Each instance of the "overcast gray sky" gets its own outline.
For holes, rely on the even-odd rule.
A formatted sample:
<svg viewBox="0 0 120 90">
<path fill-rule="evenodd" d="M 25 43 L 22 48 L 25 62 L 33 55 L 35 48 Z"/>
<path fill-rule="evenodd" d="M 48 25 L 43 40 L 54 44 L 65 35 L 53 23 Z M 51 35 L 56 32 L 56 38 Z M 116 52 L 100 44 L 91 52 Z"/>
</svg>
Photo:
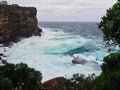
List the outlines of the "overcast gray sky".
<svg viewBox="0 0 120 90">
<path fill-rule="evenodd" d="M 105 14 L 107 8 L 111 7 L 117 0 L 7 0 L 9 4 L 13 4 L 14 3 L 24 6 L 33 6 L 37 8 L 38 12 L 37 11 L 37 16 L 39 21 L 100 21 L 102 16 Z"/>
</svg>

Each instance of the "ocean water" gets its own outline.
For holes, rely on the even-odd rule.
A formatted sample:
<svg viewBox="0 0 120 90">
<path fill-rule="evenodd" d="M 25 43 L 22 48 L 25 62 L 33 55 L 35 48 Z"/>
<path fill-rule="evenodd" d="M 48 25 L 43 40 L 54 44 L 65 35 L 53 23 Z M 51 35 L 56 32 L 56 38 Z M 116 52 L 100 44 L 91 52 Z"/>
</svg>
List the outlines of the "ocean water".
<svg viewBox="0 0 120 90">
<path fill-rule="evenodd" d="M 29 38 L 23 39 L 19 42 L 15 44 L 14 44 L 12 48 L 5 47 L 0 49 L 1 52 L 5 50 L 6 49 L 7 51 L 3 53 L 8 57 L 6 57 L 8 61 L 9 62 L 14 63 L 18 63 L 23 62 L 29 64 L 27 65 L 36 69 L 36 70 L 40 70 L 42 73 L 43 77 L 42 81 L 45 81 L 52 78 L 59 76 L 63 76 L 68 78 L 72 76 L 73 74 L 80 73 L 86 75 L 96 73 L 94 74 L 98 75 L 101 73 L 101 69 L 99 65 L 103 62 L 102 61 L 103 57 L 109 54 L 107 51 L 108 51 L 109 47 L 104 44 L 102 40 L 103 35 L 97 27 L 97 23 L 95 22 L 40 22 L 39 25 L 42 28 L 43 32 L 41 37 L 37 36 L 33 36 Z M 73 64 L 72 61 L 74 58 L 85 60 L 88 62 L 84 64 Z"/>
</svg>

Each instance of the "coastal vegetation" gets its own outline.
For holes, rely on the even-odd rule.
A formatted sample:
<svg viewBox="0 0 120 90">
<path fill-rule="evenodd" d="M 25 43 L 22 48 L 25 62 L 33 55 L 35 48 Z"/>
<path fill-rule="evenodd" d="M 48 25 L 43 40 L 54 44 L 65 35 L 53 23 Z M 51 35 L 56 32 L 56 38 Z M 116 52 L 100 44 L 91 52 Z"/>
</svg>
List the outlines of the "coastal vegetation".
<svg viewBox="0 0 120 90">
<path fill-rule="evenodd" d="M 0 67 L 0 90 L 17 90 L 15 89 L 20 90 L 40 90 L 39 86 L 37 85 L 41 83 L 42 75 L 39 71 L 37 71 L 33 68 L 28 67 L 27 64 L 21 63 L 19 64 L 8 64 L 1 66 Z"/>
<path fill-rule="evenodd" d="M 96 78 L 94 82 L 93 89 L 91 90 L 120 90 L 120 53 L 113 53 L 109 55 L 105 57 L 104 57 L 103 61 L 105 62 L 101 65 L 102 71 L 101 75 L 97 77 Z"/>
<path fill-rule="evenodd" d="M 93 90 L 120 90 L 120 77 L 119 79 L 120 75 L 120 54 L 119 52 L 117 53 L 113 53 L 105 57 L 104 57 L 103 61 L 105 62 L 101 65 L 102 71 L 102 72 L 100 76 L 96 77 L 95 82 L 94 80 Z M 103 33 L 104 35 L 104 41 L 106 41 L 108 45 L 109 44 L 116 45 L 120 45 L 120 0 L 119 0 L 112 6 L 113 7 L 108 9 L 105 16 L 103 16 L 101 21 L 99 25 L 99 27 Z"/>
<path fill-rule="evenodd" d="M 15 8 L 20 7 L 16 4 L 11 5 L 5 4 L 0 4 L 0 9 L 6 9 Z"/>
<path fill-rule="evenodd" d="M 72 78 L 68 79 L 69 80 L 65 83 L 66 87 L 66 90 L 92 90 L 93 82 L 95 78 L 95 75 L 94 74 L 90 75 L 87 77 L 81 74 L 74 74 Z M 62 90 L 62 89 L 61 88 L 61 90 Z"/>
<path fill-rule="evenodd" d="M 102 19 L 98 26 L 99 26 L 99 27 L 103 33 L 104 35 L 104 41 L 105 41 L 109 44 L 120 44 L 120 0 L 119 0 L 111 7 L 113 8 L 109 8 L 106 12 L 106 15 L 102 17 Z"/>
</svg>

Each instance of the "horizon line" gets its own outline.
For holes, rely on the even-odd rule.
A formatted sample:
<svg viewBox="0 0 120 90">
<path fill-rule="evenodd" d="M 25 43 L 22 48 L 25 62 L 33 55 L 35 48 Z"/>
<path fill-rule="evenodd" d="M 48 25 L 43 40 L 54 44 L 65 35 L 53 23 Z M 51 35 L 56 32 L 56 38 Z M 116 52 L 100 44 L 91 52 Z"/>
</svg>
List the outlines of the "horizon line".
<svg viewBox="0 0 120 90">
<path fill-rule="evenodd" d="M 42 21 L 38 20 L 38 22 L 95 22 L 99 23 L 101 21 Z"/>
</svg>

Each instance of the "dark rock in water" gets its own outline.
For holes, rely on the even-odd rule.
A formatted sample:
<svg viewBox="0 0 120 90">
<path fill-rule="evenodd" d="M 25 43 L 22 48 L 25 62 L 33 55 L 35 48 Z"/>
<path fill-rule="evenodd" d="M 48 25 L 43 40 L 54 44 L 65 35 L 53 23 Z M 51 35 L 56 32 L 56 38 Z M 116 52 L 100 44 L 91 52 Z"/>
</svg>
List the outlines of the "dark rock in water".
<svg viewBox="0 0 120 90">
<path fill-rule="evenodd" d="M 108 51 L 109 52 L 113 49 L 109 48 Z"/>
<path fill-rule="evenodd" d="M 67 79 L 66 79 L 63 77 L 56 77 L 56 78 L 46 81 L 39 86 L 41 86 L 43 90 L 57 90 L 57 86 L 58 88 L 60 85 L 64 85 L 64 84 Z"/>
<path fill-rule="evenodd" d="M 96 70 L 101 70 L 101 68 L 99 64 L 95 61 L 88 61 L 79 57 L 74 57 L 74 60 L 72 60 L 73 65 L 74 64 L 79 64 L 86 65 L 95 69 Z"/>
<path fill-rule="evenodd" d="M 85 64 L 89 62 L 87 61 L 86 60 L 79 57 L 74 57 L 74 59 L 72 61 L 73 64 Z"/>
<path fill-rule="evenodd" d="M 38 22 L 36 16 L 37 11 L 36 8 L 32 7 L 22 7 L 9 5 L 7 6 L 6 7 L 1 5 L 0 8 L 0 43 L 3 43 L 5 47 L 6 46 L 9 46 L 9 42 L 17 42 L 23 37 L 27 38 L 28 37 L 32 36 L 33 35 L 39 35 L 40 37 L 42 30 L 37 26 L 38 24 Z"/>
<path fill-rule="evenodd" d="M 7 57 L 2 53 L 0 53 L 0 57 Z"/>
<path fill-rule="evenodd" d="M 7 57 L 5 54 L 3 57 Z"/>
<path fill-rule="evenodd" d="M 0 56 L 4 56 L 4 54 L 2 53 L 0 53 Z"/>
<path fill-rule="evenodd" d="M 72 63 L 75 64 L 82 64 L 83 65 L 87 63 L 89 61 L 83 60 L 82 61 L 76 60 L 72 60 Z"/>
<path fill-rule="evenodd" d="M 3 65 L 4 64 L 8 64 L 7 60 L 2 60 Z"/>
<path fill-rule="evenodd" d="M 7 50 L 4 50 L 5 53 Z"/>
<path fill-rule="evenodd" d="M 0 60 L 2 60 L 2 57 L 0 55 Z"/>
<path fill-rule="evenodd" d="M 110 48 L 109 47 L 108 52 L 111 52 L 115 50 L 114 48 Z"/>
</svg>

